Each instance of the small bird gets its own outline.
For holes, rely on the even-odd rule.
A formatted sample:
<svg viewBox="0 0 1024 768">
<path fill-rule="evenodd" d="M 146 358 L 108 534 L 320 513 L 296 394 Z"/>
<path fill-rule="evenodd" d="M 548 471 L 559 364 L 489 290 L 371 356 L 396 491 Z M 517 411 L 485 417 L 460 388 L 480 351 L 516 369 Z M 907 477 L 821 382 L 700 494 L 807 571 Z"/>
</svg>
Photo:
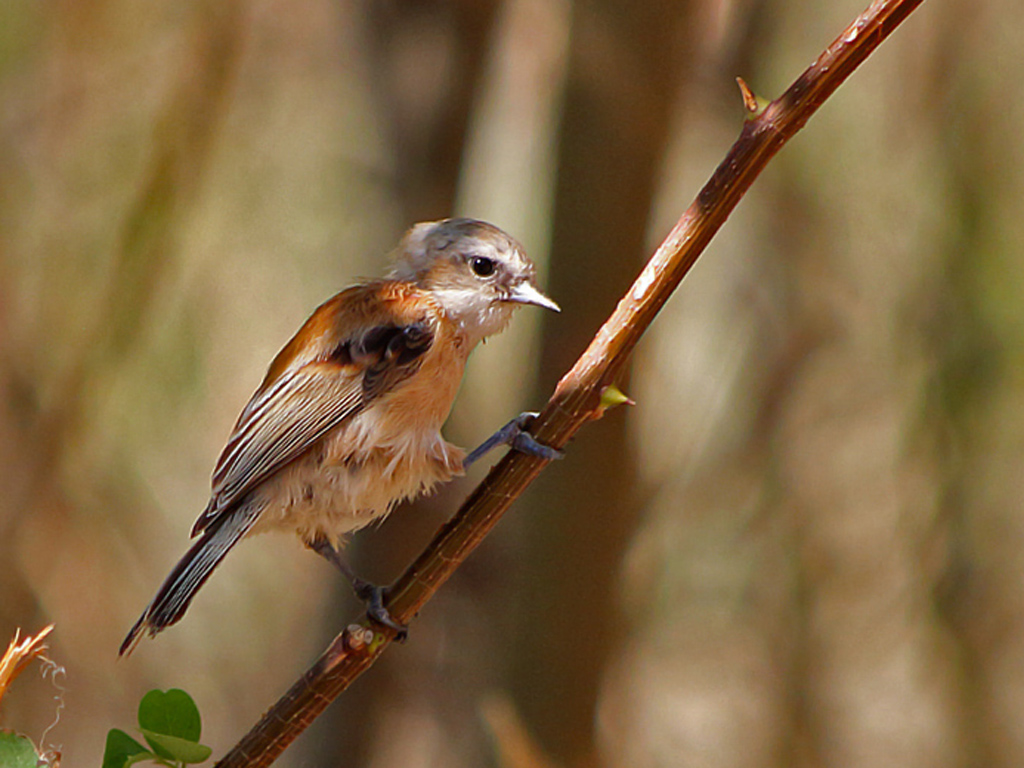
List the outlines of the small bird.
<svg viewBox="0 0 1024 768">
<path fill-rule="evenodd" d="M 228 552 L 243 537 L 271 530 L 295 531 L 304 544 L 342 570 L 375 620 L 399 630 L 383 606 L 382 589 L 358 578 L 339 552 L 345 535 L 384 517 L 399 502 L 422 494 L 462 473 L 467 463 L 465 451 L 445 441 L 440 432 L 457 394 L 468 355 L 480 341 L 506 328 L 516 307 L 527 303 L 559 312 L 558 306 L 537 288 L 535 268 L 515 239 L 487 222 L 458 218 L 414 225 L 400 243 L 394 268 L 387 279 L 367 281 L 344 290 L 320 306 L 273 360 L 263 381 L 242 412 L 214 469 L 210 502 L 192 527 L 192 537 L 199 537 L 170 574 L 120 647 L 120 656 L 130 653 L 145 632 L 153 636 L 182 618 L 195 594 Z M 529 414 L 513 420 L 470 456 L 471 461 L 500 441 L 550 459 L 560 453 L 535 441 L 524 431 Z"/>
</svg>

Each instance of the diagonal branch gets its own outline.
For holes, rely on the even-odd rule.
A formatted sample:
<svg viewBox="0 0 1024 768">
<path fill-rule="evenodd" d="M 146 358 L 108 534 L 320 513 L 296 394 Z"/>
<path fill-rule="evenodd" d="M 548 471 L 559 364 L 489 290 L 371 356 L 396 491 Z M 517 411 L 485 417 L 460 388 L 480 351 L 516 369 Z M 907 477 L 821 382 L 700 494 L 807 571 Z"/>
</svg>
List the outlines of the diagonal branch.
<svg viewBox="0 0 1024 768">
<path fill-rule="evenodd" d="M 685 212 L 571 370 L 563 378 L 533 426 L 534 435 L 544 443 L 562 448 L 587 421 L 602 416 L 601 394 L 615 382 L 636 343 L 769 160 L 799 131 L 823 102 L 923 0 L 875 0 L 780 97 L 760 111 L 744 83 L 740 83 L 749 114 L 737 141 L 689 208 Z M 388 609 L 399 622 L 409 622 L 491 530 L 508 508 L 548 463 L 543 460 L 511 451 L 498 463 L 389 591 Z M 268 766 L 359 674 L 368 669 L 394 638 L 393 631 L 372 627 L 365 620 L 340 634 L 316 662 L 217 765 L 221 768 Z"/>
</svg>

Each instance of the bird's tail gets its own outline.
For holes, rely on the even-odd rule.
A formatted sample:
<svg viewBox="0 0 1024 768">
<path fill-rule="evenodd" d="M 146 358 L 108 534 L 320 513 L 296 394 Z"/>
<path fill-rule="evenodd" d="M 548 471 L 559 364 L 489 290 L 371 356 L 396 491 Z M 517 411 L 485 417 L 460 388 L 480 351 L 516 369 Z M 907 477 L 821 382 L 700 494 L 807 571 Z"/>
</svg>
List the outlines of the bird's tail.
<svg viewBox="0 0 1024 768">
<path fill-rule="evenodd" d="M 167 578 L 152 601 L 131 629 L 120 647 L 119 656 L 130 654 L 144 633 L 153 636 L 182 618 L 195 595 L 227 553 L 252 526 L 261 510 L 252 506 L 234 510 L 211 523 L 181 559 Z"/>
</svg>

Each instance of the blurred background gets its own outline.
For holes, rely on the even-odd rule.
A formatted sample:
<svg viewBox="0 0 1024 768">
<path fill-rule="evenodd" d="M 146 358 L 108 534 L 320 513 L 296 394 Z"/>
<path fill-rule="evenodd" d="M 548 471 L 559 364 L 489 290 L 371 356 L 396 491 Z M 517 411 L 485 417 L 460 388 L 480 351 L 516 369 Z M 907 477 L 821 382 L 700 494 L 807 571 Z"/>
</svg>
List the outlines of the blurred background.
<svg viewBox="0 0 1024 768">
<path fill-rule="evenodd" d="M 511 330 L 477 352 L 446 436 L 471 447 L 521 409 L 539 407 L 740 132 L 739 74 L 764 97 L 776 97 L 863 8 L 865 0 L 447 0 L 206 0 L 7 0 L 0 9 L 0 640 L 55 622 L 49 655 L 66 669 L 61 719 L 42 745 L 63 751 L 65 766 L 99 766 L 107 728 L 131 728 L 138 700 L 149 687 L 188 689 L 205 715 L 204 739 L 221 756 L 359 611 L 344 582 L 288 536 L 251 539 L 229 556 L 181 623 L 120 661 L 116 647 L 187 544 L 189 527 L 208 499 L 210 472 L 233 422 L 276 352 L 317 304 L 358 277 L 383 273 L 389 251 L 412 222 L 458 214 L 489 219 L 524 241 L 562 315 L 522 310 Z M 1015 0 L 925 2 L 770 165 L 641 344 L 623 389 L 638 401 L 585 428 L 412 626 L 409 643 L 393 648 L 278 761 L 281 766 L 472 766 L 943 767 L 1024 765 L 1024 308 L 1022 100 L 1024 6 Z M 465 496 L 482 469 L 354 539 L 357 570 L 381 583 L 394 579 Z M 6 697 L 2 723 L 40 740 L 55 715 L 57 689 L 32 671 Z"/>
</svg>

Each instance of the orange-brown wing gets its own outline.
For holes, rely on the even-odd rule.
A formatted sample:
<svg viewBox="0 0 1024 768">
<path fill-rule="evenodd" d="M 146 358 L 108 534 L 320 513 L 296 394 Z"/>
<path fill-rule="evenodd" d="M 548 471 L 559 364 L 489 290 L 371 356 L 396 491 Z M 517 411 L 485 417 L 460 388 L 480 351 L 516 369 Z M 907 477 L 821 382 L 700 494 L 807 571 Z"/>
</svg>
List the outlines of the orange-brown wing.
<svg viewBox="0 0 1024 768">
<path fill-rule="evenodd" d="M 415 296 L 404 296 L 386 282 L 350 289 L 320 307 L 272 363 L 267 378 L 243 411 L 216 466 L 213 477 L 211 502 L 192 528 L 194 537 L 261 483 L 316 444 L 324 436 L 412 375 L 434 339 L 434 327 L 424 306 L 417 309 Z M 351 311 L 347 317 L 337 318 L 339 301 Z M 325 316 L 341 328 L 325 327 Z M 402 313 L 392 306 L 396 299 L 401 299 Z"/>
</svg>

